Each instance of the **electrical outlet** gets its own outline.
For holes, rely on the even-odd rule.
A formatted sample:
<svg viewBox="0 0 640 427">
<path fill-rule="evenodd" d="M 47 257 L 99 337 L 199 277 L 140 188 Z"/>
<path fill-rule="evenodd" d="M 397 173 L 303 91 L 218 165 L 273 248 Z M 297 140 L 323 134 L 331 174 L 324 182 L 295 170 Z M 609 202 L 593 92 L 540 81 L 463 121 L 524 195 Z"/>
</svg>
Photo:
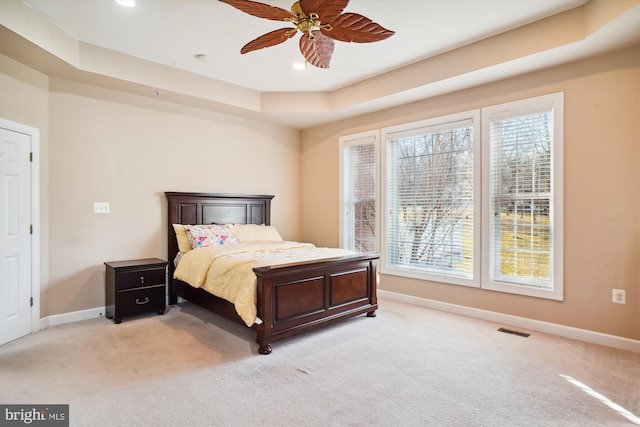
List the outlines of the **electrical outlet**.
<svg viewBox="0 0 640 427">
<path fill-rule="evenodd" d="M 612 301 L 613 303 L 624 304 L 626 303 L 626 299 L 625 290 L 616 289 L 612 289 Z"/>
<path fill-rule="evenodd" d="M 110 212 L 110 204 L 107 202 L 94 202 L 94 208 L 93 212 L 97 214 L 109 214 Z"/>
</svg>

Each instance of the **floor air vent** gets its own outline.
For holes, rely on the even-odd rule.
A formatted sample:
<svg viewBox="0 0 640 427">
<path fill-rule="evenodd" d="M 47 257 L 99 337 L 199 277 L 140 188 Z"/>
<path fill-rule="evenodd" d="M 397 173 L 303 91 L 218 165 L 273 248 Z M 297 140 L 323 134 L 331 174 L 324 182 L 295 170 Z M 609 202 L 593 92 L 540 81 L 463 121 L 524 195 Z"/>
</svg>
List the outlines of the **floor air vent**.
<svg viewBox="0 0 640 427">
<path fill-rule="evenodd" d="M 500 327 L 498 330 L 500 332 L 506 333 L 523 337 L 525 337 L 525 338 L 530 336 L 530 334 L 516 331 Z"/>
</svg>

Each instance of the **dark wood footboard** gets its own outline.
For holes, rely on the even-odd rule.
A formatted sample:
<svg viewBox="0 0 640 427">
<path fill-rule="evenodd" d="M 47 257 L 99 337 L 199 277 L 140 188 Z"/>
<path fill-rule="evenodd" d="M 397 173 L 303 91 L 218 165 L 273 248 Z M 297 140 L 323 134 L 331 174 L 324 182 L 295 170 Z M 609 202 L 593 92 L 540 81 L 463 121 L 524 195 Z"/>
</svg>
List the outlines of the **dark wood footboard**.
<svg viewBox="0 0 640 427">
<path fill-rule="evenodd" d="M 259 317 L 263 322 L 257 326 L 257 341 L 260 353 L 268 355 L 271 351 L 271 343 L 351 317 L 363 314 L 373 317 L 378 307 L 376 291 L 378 254 L 368 254 L 337 258 L 321 261 L 287 265 L 254 268 L 257 277 L 258 295 L 257 308 Z"/>
</svg>

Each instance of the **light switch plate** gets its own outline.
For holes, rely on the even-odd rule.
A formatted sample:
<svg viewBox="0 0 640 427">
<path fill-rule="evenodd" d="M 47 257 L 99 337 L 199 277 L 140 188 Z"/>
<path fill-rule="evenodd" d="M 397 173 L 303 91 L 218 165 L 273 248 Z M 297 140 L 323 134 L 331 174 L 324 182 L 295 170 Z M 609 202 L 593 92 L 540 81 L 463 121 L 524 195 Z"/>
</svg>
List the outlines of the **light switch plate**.
<svg viewBox="0 0 640 427">
<path fill-rule="evenodd" d="M 110 204 L 107 202 L 94 202 L 94 213 L 99 214 L 109 214 L 110 212 Z"/>
</svg>

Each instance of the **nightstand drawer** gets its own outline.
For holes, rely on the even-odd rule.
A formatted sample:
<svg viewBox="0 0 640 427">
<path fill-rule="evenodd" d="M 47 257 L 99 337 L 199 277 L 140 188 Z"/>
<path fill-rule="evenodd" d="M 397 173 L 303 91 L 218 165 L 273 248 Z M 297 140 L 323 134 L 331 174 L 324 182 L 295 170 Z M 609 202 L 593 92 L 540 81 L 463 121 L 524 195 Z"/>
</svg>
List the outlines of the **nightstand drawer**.
<svg viewBox="0 0 640 427">
<path fill-rule="evenodd" d="M 117 290 L 121 290 L 148 286 L 161 284 L 165 284 L 165 268 L 142 269 L 131 271 L 116 272 L 116 276 Z"/>
<path fill-rule="evenodd" d="M 165 285 L 159 285 L 157 286 L 152 286 L 130 290 L 120 291 L 116 293 L 116 304 L 119 311 L 124 314 L 136 314 L 149 311 L 164 311 L 165 307 Z"/>
</svg>

